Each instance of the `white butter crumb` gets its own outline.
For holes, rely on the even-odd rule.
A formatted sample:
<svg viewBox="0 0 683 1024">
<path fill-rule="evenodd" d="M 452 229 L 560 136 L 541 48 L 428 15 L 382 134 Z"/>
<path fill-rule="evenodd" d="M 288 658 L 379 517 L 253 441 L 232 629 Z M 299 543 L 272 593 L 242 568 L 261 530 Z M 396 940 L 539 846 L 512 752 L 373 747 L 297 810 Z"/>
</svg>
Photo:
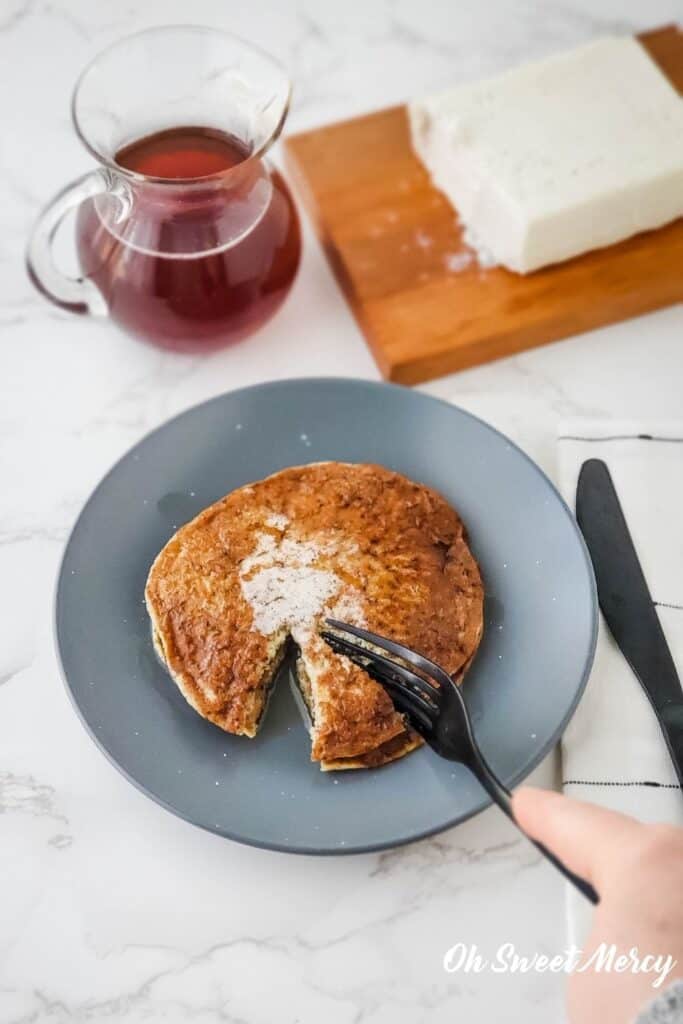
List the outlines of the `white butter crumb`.
<svg viewBox="0 0 683 1024">
<path fill-rule="evenodd" d="M 472 251 L 463 251 L 446 254 L 444 258 L 444 263 L 447 270 L 453 273 L 459 273 L 469 268 L 475 262 L 475 257 Z"/>
<path fill-rule="evenodd" d="M 498 265 L 496 260 L 491 250 L 486 247 L 470 228 L 467 228 L 463 235 L 463 241 L 473 252 L 481 269 L 490 269 Z"/>
</svg>

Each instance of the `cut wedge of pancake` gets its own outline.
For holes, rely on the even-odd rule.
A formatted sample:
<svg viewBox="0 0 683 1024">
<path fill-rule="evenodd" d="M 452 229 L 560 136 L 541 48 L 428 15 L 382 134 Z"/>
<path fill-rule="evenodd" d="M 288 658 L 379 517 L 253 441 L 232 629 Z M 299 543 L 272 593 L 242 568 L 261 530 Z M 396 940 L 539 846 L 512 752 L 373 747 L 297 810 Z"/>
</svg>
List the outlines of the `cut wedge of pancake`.
<svg viewBox="0 0 683 1024">
<path fill-rule="evenodd" d="M 320 761 L 321 770 L 325 771 L 372 767 L 379 767 L 401 757 L 420 746 L 423 742 L 417 733 L 405 722 L 404 727 L 397 735 L 362 753 L 350 756 L 322 757 Z M 315 745 L 316 738 L 315 717 L 315 692 L 318 687 L 312 683 L 310 674 L 311 662 L 300 652 L 290 676 L 290 685 L 305 724 Z M 320 659 L 316 659 L 313 664 L 313 672 L 319 665 Z"/>
<path fill-rule="evenodd" d="M 398 713 L 383 688 L 349 660 L 334 653 L 318 634 L 326 615 L 363 626 L 420 650 L 459 679 L 475 654 L 482 632 L 483 588 L 458 515 L 435 491 L 379 466 L 323 463 L 288 469 L 225 496 L 176 533 L 156 558 L 147 580 L 146 597 L 156 648 L 187 701 L 203 716 L 229 732 L 254 737 L 263 718 L 268 696 L 289 643 L 296 643 L 298 683 L 311 718 L 312 757 L 325 770 L 376 766 L 404 755 L 422 742 Z"/>
</svg>

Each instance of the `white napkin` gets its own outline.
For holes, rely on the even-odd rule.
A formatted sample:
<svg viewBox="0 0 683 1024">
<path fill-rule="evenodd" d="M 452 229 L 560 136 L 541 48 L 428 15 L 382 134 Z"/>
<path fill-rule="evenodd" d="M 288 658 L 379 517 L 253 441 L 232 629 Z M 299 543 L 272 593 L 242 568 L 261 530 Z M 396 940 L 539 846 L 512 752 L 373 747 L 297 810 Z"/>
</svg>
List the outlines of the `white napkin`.
<svg viewBox="0 0 683 1024">
<path fill-rule="evenodd" d="M 586 458 L 602 458 L 608 465 L 664 631 L 679 673 L 683 674 L 683 421 L 648 424 L 605 420 L 573 419 L 561 424 L 558 444 L 548 443 L 548 405 L 527 395 L 521 404 L 517 394 L 473 392 L 454 396 L 452 401 L 491 423 L 522 447 L 553 478 L 573 512 L 579 471 Z M 683 825 L 683 797 L 652 707 L 601 618 L 594 666 L 583 697 L 561 743 L 563 789 L 568 794 L 648 821 Z M 588 902 L 567 884 L 568 940 L 581 948 L 593 916 Z"/>
<path fill-rule="evenodd" d="M 659 424 L 581 420 L 568 421 L 561 426 L 558 444 L 559 487 L 568 504 L 574 511 L 577 479 L 583 461 L 598 457 L 608 464 L 657 611 L 679 672 L 683 672 L 683 422 Z M 658 724 L 648 700 L 601 618 L 594 667 L 582 700 L 561 741 L 563 790 L 569 795 L 626 813 L 648 822 L 665 822 L 683 825 L 683 797 Z M 590 923 L 590 907 L 583 898 L 568 886 L 569 941 L 581 946 Z"/>
</svg>

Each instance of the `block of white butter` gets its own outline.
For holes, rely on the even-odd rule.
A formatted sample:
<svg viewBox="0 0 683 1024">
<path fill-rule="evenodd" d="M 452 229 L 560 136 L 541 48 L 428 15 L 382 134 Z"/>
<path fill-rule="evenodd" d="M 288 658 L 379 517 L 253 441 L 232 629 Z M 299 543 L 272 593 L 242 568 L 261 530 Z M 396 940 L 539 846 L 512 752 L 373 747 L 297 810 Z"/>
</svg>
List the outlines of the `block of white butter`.
<svg viewBox="0 0 683 1024">
<path fill-rule="evenodd" d="M 408 106 L 413 145 L 436 185 L 449 198 L 471 237 L 499 263 L 523 274 L 662 225 L 683 215 L 683 100 L 635 38 L 606 38 L 565 54 L 513 70 L 491 80 L 469 84 Z"/>
</svg>

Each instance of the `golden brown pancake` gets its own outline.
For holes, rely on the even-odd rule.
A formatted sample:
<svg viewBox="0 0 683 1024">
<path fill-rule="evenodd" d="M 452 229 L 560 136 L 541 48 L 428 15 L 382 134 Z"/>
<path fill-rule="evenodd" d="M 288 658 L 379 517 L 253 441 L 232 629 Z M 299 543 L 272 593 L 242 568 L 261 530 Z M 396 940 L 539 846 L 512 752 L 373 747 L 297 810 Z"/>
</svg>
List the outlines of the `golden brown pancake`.
<svg viewBox="0 0 683 1024">
<path fill-rule="evenodd" d="M 382 467 L 329 462 L 291 468 L 228 494 L 175 533 L 156 559 L 147 580 L 146 599 L 157 649 L 188 702 L 203 716 L 228 732 L 254 737 L 263 718 L 267 697 L 291 637 L 298 649 L 297 672 L 301 692 L 312 717 L 312 758 L 325 769 L 372 767 L 398 758 L 421 743 L 380 685 L 349 660 L 334 653 L 318 634 L 325 616 L 331 616 L 393 638 L 424 653 L 459 680 L 475 654 L 482 634 L 483 587 L 459 516 L 437 492 Z"/>
</svg>

